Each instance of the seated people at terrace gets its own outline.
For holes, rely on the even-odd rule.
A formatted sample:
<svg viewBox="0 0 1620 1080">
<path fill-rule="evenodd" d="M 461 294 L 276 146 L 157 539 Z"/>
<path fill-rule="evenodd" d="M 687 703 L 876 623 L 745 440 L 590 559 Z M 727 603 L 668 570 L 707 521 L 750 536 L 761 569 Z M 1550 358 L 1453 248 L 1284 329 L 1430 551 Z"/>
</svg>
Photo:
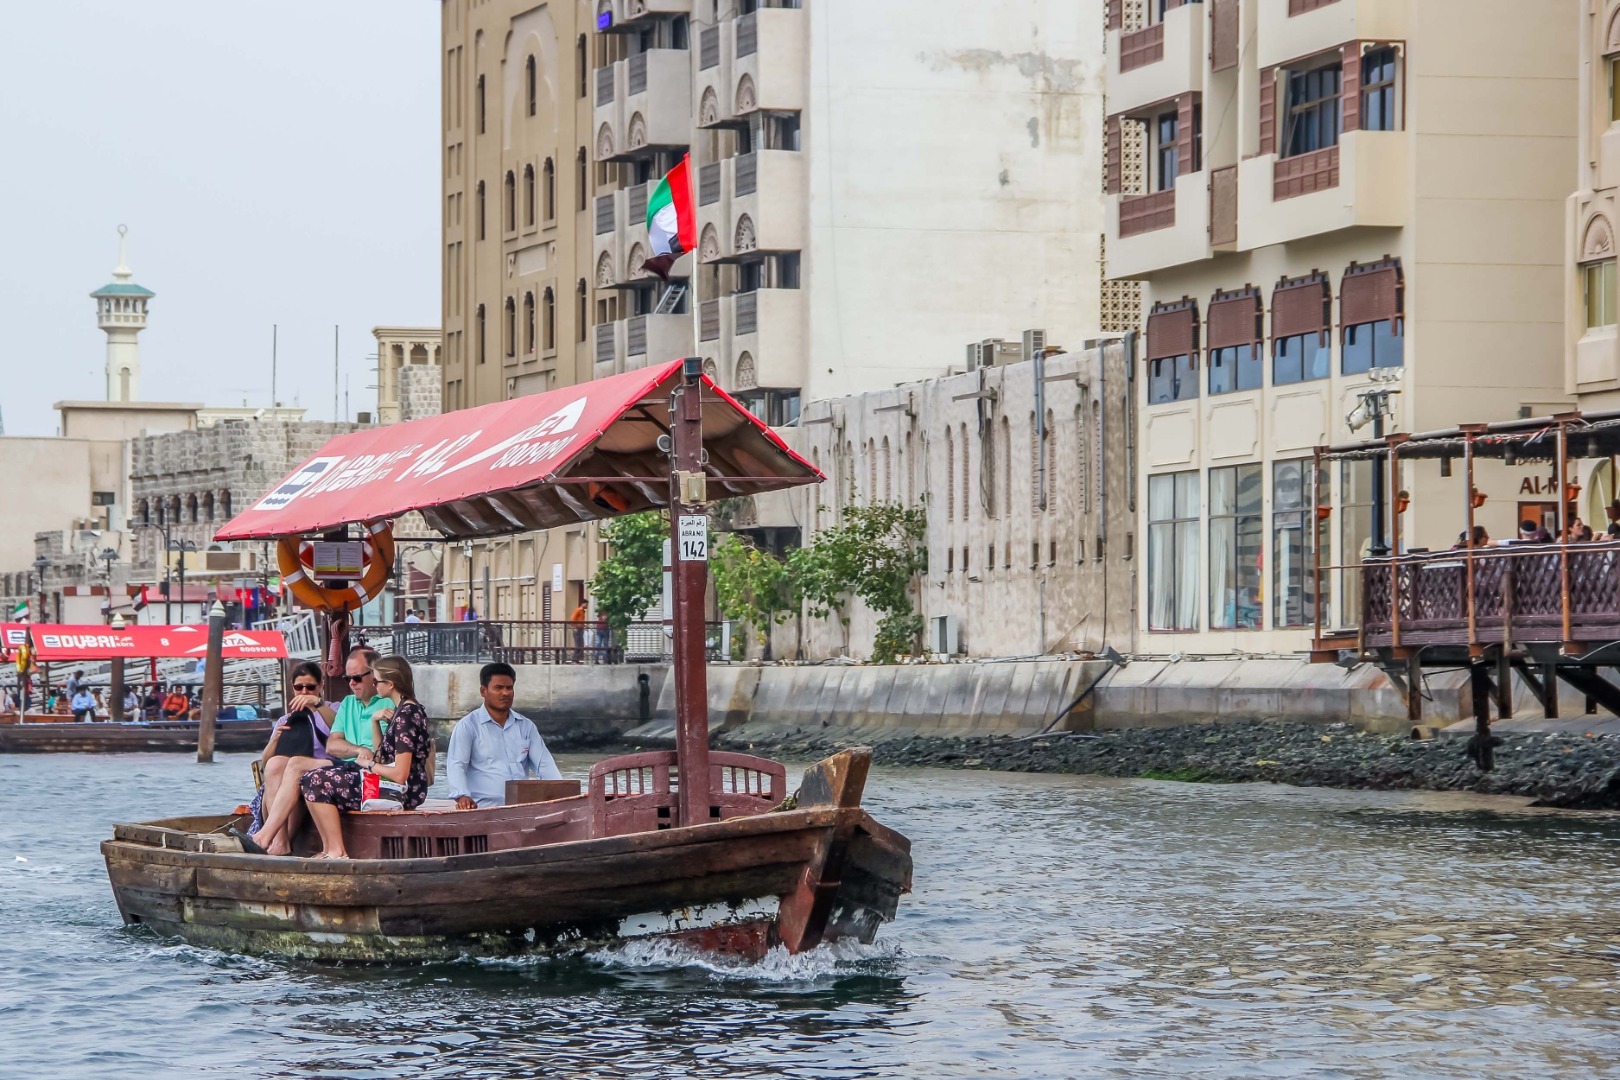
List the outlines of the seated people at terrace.
<svg viewBox="0 0 1620 1080">
<path fill-rule="evenodd" d="M 353 761 L 362 766 L 370 763 L 374 746 L 387 717 L 382 715 L 391 703 L 378 696 L 373 668 L 379 654 L 369 648 L 358 648 L 351 652 L 346 663 L 347 679 L 351 693 L 339 704 L 331 721 L 325 747 L 327 758 L 295 757 L 289 759 L 275 788 L 267 783 L 263 800 L 265 811 L 261 828 L 248 837 L 252 844 L 271 854 L 290 854 L 292 840 L 302 822 L 303 802 L 300 781 L 304 773 L 335 761 Z"/>
<path fill-rule="evenodd" d="M 155 683 L 141 700 L 142 718 L 149 721 L 157 720 L 161 713 L 162 701 Z"/>
<path fill-rule="evenodd" d="M 339 762 L 305 773 L 300 784 L 309 813 L 319 832 L 324 850 L 316 858 L 347 859 L 339 810 L 358 811 L 364 802 L 364 773 L 370 773 L 404 786 L 400 805 L 408 811 L 421 805 L 429 788 L 433 743 L 426 712 L 415 697 L 413 675 L 409 664 L 399 656 L 388 656 L 375 661 L 373 668 L 377 693 L 393 707 L 377 712 L 379 727 L 383 712 L 389 713 L 387 730 L 380 737 L 370 763 Z"/>
<path fill-rule="evenodd" d="M 515 692 L 515 671 L 510 665 L 498 662 L 484 665 L 480 673 L 480 695 L 484 704 L 457 722 L 450 740 L 446 763 L 453 797 L 458 809 L 484 808 L 504 805 L 506 781 L 532 778 L 554 780 L 563 778 L 533 722 L 512 708 Z"/>
<path fill-rule="evenodd" d="M 1529 519 L 1525 519 L 1520 523 L 1518 539 L 1520 543 L 1551 543 L 1553 538 L 1550 532 L 1544 527 Z"/>
</svg>

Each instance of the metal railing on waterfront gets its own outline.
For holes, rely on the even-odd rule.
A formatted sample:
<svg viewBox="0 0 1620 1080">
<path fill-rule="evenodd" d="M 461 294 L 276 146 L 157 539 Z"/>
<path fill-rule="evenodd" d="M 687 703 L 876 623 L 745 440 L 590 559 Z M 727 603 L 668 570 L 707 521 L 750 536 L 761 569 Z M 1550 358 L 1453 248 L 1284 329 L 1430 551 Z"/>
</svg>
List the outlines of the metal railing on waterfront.
<svg viewBox="0 0 1620 1080">
<path fill-rule="evenodd" d="M 354 628 L 369 646 L 401 655 L 414 664 L 467 664 L 500 661 L 515 664 L 577 664 L 666 662 L 671 656 L 671 645 L 661 622 L 631 622 L 623 631 L 600 630 L 595 623 L 580 623 L 564 620 L 478 620 L 448 623 L 399 623 L 377 627 Z M 722 659 L 730 636 L 723 622 L 706 623 L 706 654 L 709 660 Z"/>
</svg>

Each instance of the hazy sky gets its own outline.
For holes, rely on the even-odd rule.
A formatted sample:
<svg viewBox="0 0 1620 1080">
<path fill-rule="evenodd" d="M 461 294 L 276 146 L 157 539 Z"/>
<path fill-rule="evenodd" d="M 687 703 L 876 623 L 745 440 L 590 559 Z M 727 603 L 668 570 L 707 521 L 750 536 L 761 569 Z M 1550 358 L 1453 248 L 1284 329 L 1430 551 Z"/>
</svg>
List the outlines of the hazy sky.
<svg viewBox="0 0 1620 1080">
<path fill-rule="evenodd" d="M 279 399 L 308 406 L 311 420 L 333 415 L 333 325 L 341 326 L 341 363 L 350 387 L 350 412 L 373 408 L 373 325 L 439 325 L 438 3 L 433 0 L 206 0 L 50 0 L 6 6 L 7 48 L 0 79 L 0 322 L 7 334 L 0 360 L 0 401 L 6 434 L 53 434 L 58 422 L 53 401 L 104 398 L 104 342 L 88 293 L 112 279 L 119 223 L 127 224 L 134 280 L 157 292 L 141 339 L 142 399 L 269 404 L 271 325 L 279 324 Z"/>
</svg>

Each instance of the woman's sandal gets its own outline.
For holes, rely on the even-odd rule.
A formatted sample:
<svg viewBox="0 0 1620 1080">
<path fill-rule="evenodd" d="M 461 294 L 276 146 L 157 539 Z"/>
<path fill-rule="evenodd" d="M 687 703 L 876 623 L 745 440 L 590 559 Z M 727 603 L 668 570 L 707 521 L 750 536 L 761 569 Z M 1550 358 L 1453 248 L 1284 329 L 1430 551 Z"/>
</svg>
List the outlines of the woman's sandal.
<svg viewBox="0 0 1620 1080">
<path fill-rule="evenodd" d="M 233 825 L 227 828 L 227 834 L 239 841 L 245 853 L 260 855 L 270 855 L 269 851 L 253 840 L 249 835 Z"/>
</svg>

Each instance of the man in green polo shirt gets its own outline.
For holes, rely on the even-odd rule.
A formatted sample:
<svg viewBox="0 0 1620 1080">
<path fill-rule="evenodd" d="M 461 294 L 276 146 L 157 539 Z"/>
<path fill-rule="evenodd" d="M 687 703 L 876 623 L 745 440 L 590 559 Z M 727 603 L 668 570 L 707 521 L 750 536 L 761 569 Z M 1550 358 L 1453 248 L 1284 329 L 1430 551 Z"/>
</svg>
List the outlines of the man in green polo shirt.
<svg viewBox="0 0 1620 1080">
<path fill-rule="evenodd" d="M 378 696 L 372 668 L 379 654 L 371 648 L 363 647 L 352 651 L 348 657 L 346 669 L 350 693 L 338 706 L 326 745 L 327 752 L 333 760 L 353 760 L 362 766 L 370 765 L 375 745 L 375 734 L 386 731 L 387 721 L 392 715 L 391 700 Z M 380 732 L 373 722 L 380 718 Z"/>
</svg>

